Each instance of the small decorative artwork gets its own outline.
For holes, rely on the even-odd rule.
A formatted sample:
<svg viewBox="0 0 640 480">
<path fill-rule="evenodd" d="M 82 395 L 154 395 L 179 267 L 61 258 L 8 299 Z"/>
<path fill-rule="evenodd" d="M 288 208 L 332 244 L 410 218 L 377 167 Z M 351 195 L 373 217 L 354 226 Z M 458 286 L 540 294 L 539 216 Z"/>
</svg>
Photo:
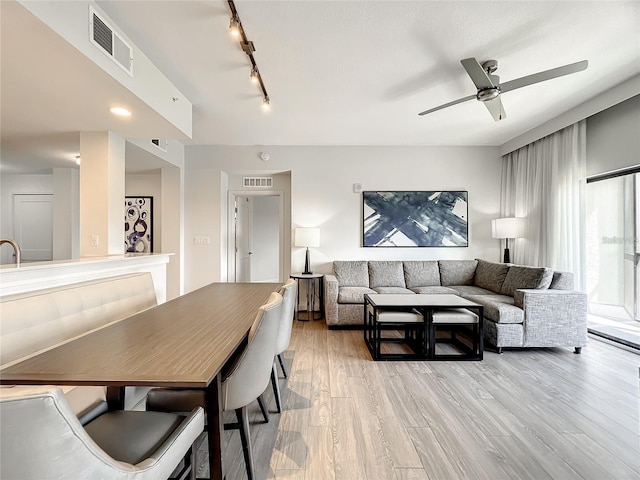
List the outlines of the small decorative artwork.
<svg viewBox="0 0 640 480">
<path fill-rule="evenodd" d="M 468 247 L 468 242 L 468 192 L 464 191 L 364 191 L 363 196 L 363 247 Z"/>
<path fill-rule="evenodd" d="M 126 196 L 125 201 L 125 252 L 130 253 L 151 253 L 153 249 L 152 222 L 153 214 L 153 197 L 149 196 Z"/>
</svg>

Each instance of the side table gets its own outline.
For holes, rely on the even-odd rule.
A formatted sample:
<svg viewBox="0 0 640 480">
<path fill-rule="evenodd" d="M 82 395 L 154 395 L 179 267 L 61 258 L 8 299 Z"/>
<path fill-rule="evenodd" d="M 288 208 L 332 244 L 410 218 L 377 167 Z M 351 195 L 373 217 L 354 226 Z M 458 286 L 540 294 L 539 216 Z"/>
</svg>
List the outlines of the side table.
<svg viewBox="0 0 640 480">
<path fill-rule="evenodd" d="M 324 318 L 324 274 L 313 273 L 309 274 L 299 273 L 290 274 L 290 278 L 294 279 L 298 281 L 297 298 L 295 309 L 295 318 L 300 321 L 319 320 Z M 300 310 L 300 292 L 303 286 L 305 287 L 306 301 L 306 310 Z M 300 313 L 306 313 L 306 319 L 300 319 Z M 315 312 L 318 312 L 320 316 L 316 318 Z M 318 301 L 318 307 L 316 311 L 316 300 Z"/>
</svg>

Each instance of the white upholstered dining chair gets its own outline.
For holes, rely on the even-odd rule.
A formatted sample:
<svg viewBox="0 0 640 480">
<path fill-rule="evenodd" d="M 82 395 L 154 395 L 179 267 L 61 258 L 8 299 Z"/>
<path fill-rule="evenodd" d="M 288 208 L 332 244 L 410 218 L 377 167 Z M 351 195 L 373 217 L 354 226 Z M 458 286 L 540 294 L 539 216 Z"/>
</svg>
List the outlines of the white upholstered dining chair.
<svg viewBox="0 0 640 480">
<path fill-rule="evenodd" d="M 250 331 L 246 348 L 231 367 L 222 382 L 221 397 L 223 411 L 235 410 L 238 423 L 225 425 L 225 428 L 239 428 L 247 472 L 247 478 L 251 480 L 255 479 L 249 428 L 247 405 L 256 400 L 268 386 L 273 364 L 276 341 L 282 312 L 283 298 L 279 293 L 273 292 L 267 303 L 260 307 Z M 147 410 L 166 412 L 184 412 L 198 406 L 206 407 L 204 392 L 200 390 L 165 388 L 156 388 L 149 392 L 147 398 Z"/>
<path fill-rule="evenodd" d="M 297 281 L 290 279 L 280 288 L 279 292 L 283 297 L 282 315 L 280 321 L 276 346 L 276 354 L 274 357 L 271 379 L 278 413 L 282 413 L 282 404 L 278 379 L 278 375 L 276 363 L 276 358 L 280 365 L 284 378 L 288 378 L 288 375 L 282 354 L 288 347 L 290 342 L 294 316 L 297 286 Z"/>
<path fill-rule="evenodd" d="M 185 458 L 185 475 L 191 467 L 192 445 L 204 430 L 204 410 L 198 407 L 187 415 L 137 411 L 113 411 L 102 414 L 83 427 L 58 387 L 13 386 L 0 388 L 0 477 L 4 480 L 148 480 L 167 479 Z"/>
</svg>

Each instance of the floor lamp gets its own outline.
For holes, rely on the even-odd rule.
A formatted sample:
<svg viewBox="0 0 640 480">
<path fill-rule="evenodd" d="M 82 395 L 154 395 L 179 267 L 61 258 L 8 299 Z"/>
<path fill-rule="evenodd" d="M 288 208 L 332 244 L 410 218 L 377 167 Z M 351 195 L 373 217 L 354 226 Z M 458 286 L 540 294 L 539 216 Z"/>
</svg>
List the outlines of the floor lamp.
<svg viewBox="0 0 640 480">
<path fill-rule="evenodd" d="M 509 245 L 509 239 L 513 239 L 522 237 L 523 223 L 523 218 L 517 217 L 510 217 L 508 218 L 501 218 L 492 220 L 492 237 L 498 239 L 505 239 L 505 245 L 503 261 L 505 263 L 511 263 Z"/>
<path fill-rule="evenodd" d="M 310 267 L 310 258 L 309 247 L 315 248 L 319 247 L 319 240 L 320 232 L 319 228 L 295 228 L 295 247 L 306 247 L 305 265 L 303 274 L 312 274 Z"/>
</svg>

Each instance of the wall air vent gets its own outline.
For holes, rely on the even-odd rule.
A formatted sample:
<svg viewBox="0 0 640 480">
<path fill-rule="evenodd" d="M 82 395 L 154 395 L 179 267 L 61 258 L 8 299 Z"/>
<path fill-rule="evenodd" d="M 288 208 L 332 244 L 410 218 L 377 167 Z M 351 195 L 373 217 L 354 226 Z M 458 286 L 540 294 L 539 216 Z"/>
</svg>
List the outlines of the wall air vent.
<svg viewBox="0 0 640 480">
<path fill-rule="evenodd" d="M 165 152 L 167 152 L 168 148 L 168 140 L 166 139 L 152 139 L 151 142 L 153 144 L 159 149 Z"/>
<path fill-rule="evenodd" d="M 90 41 L 117 64 L 121 68 L 133 77 L 133 51 L 131 47 L 91 5 L 89 10 L 90 16 Z"/>
<path fill-rule="evenodd" d="M 243 187 L 248 188 L 269 188 L 273 187 L 273 177 L 243 177 Z"/>
</svg>

